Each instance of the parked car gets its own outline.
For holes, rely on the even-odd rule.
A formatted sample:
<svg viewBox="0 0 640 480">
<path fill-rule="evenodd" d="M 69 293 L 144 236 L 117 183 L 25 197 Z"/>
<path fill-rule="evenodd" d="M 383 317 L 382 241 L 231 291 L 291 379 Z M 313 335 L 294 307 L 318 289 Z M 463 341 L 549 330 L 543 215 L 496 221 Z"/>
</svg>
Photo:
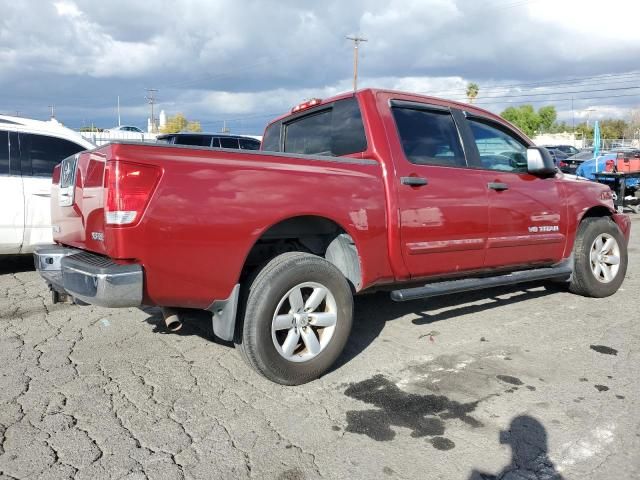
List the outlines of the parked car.
<svg viewBox="0 0 640 480">
<path fill-rule="evenodd" d="M 560 168 L 560 169 L 566 165 L 562 162 L 567 158 L 567 154 L 559 150 L 557 150 L 551 147 L 542 147 L 547 149 L 547 150 L 551 156 L 556 167 Z"/>
<path fill-rule="evenodd" d="M 409 93 L 367 89 L 322 100 L 309 100 L 267 125 L 261 151 L 185 148 L 177 145 L 116 143 L 65 160 L 56 170 L 75 174 L 54 177 L 53 211 L 57 246 L 36 250 L 36 267 L 54 291 L 54 302 L 65 296 L 104 307 L 161 306 L 168 326 L 178 326 L 182 308 L 206 309 L 213 314 L 213 330 L 218 337 L 235 343 L 247 363 L 269 380 L 289 385 L 307 382 L 323 374 L 338 358 L 349 337 L 353 315 L 353 293 L 387 288 L 396 302 L 551 278 L 566 282 L 571 292 L 596 298 L 611 295 L 620 287 L 626 273 L 630 217 L 616 213 L 608 187 L 559 175 L 548 153 L 499 116 L 473 106 Z"/>
<path fill-rule="evenodd" d="M 144 134 L 144 131 L 138 127 L 134 126 L 122 125 L 123 126 L 118 126 L 107 129 L 104 130 L 104 133 L 118 133 L 123 132 Z"/>
<path fill-rule="evenodd" d="M 582 150 L 582 151 L 563 160 L 564 165 L 560 168 L 564 173 L 575 174 L 578 168 L 584 161 L 588 160 L 593 159 L 593 149 Z"/>
<path fill-rule="evenodd" d="M 571 156 L 579 153 L 581 151 L 580 150 L 573 146 L 569 145 L 556 145 L 552 146 L 545 147 L 547 148 L 551 148 L 555 150 L 558 150 L 562 152 L 568 156 Z"/>
<path fill-rule="evenodd" d="M 254 138 L 245 136 L 222 134 L 192 133 L 175 133 L 173 134 L 167 134 L 159 135 L 157 139 L 157 143 L 163 143 L 179 145 L 199 146 L 206 147 L 253 150 L 259 150 L 261 142 Z"/>
<path fill-rule="evenodd" d="M 65 158 L 80 151 L 93 148 L 93 144 L 85 140 L 77 133 L 63 126 L 55 120 L 46 122 L 18 117 L 0 115 L 0 254 L 32 253 L 34 246 L 53 243 L 50 216 L 51 177 L 55 166 Z"/>
</svg>

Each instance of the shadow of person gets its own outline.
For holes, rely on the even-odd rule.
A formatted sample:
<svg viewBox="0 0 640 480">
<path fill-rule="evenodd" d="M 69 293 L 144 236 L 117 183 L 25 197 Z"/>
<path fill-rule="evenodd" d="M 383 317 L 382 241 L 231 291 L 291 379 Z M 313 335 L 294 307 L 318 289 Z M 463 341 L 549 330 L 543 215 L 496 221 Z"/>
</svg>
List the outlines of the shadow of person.
<svg viewBox="0 0 640 480">
<path fill-rule="evenodd" d="M 508 431 L 500 431 L 500 443 L 510 445 L 512 452 L 512 461 L 499 474 L 491 474 L 474 470 L 468 480 L 560 480 L 564 479 L 557 471 L 553 463 L 548 456 L 547 431 L 539 420 L 527 415 L 522 415 L 513 419 Z"/>
</svg>

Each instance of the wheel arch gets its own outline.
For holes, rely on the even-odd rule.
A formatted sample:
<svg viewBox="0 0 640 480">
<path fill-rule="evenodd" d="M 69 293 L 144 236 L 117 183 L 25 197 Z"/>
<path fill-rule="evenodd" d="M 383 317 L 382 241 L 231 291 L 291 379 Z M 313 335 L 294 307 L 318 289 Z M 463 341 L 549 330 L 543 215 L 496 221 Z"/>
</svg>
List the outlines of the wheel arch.
<svg viewBox="0 0 640 480">
<path fill-rule="evenodd" d="M 292 251 L 305 251 L 323 257 L 336 266 L 350 283 L 354 292 L 359 291 L 362 286 L 362 268 L 357 241 L 351 231 L 336 220 L 323 215 L 311 215 L 295 216 L 281 219 L 262 230 L 247 253 L 243 265 L 240 277 L 241 281 L 248 277 L 255 268 L 259 267 L 281 253 Z"/>
<path fill-rule="evenodd" d="M 578 226 L 587 218 L 606 217 L 610 217 L 614 214 L 610 209 L 602 205 L 598 205 L 590 208 L 586 210 L 583 214 L 578 220 Z"/>
</svg>

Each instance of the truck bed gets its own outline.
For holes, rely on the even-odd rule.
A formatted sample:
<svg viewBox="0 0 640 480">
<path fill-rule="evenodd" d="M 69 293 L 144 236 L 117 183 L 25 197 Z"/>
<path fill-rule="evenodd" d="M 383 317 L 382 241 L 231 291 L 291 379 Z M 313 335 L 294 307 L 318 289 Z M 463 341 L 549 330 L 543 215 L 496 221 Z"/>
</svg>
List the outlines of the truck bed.
<svg viewBox="0 0 640 480">
<path fill-rule="evenodd" d="M 262 234 L 280 221 L 295 216 L 318 216 L 331 219 L 356 240 L 363 250 L 359 253 L 376 260 L 366 265 L 363 272 L 363 283 L 370 284 L 390 274 L 387 255 L 385 196 L 380 165 L 376 161 L 359 158 L 300 155 L 165 145 L 118 142 L 79 155 L 73 206 L 63 207 L 59 205 L 60 188 L 54 184 L 52 204 L 54 238 L 57 243 L 107 256 L 119 263 L 140 263 L 145 273 L 145 303 L 207 308 L 215 298 L 227 298 L 236 283 L 247 253 Z M 104 164 L 112 161 L 124 161 L 142 165 L 155 165 L 161 169 L 161 177 L 139 222 L 132 226 L 104 225 Z"/>
</svg>

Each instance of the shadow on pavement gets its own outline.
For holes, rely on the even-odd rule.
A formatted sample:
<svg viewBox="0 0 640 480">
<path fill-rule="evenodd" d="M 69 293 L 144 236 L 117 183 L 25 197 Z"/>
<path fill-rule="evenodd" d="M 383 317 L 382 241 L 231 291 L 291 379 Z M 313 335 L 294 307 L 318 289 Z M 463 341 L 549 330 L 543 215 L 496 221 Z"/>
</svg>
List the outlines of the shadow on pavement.
<svg viewBox="0 0 640 480">
<path fill-rule="evenodd" d="M 501 472 L 494 474 L 473 470 L 468 480 L 516 480 L 520 479 L 559 480 L 563 479 L 548 456 L 548 444 L 546 430 L 541 422 L 535 418 L 527 415 L 521 415 L 513 419 L 508 431 L 501 431 L 499 440 L 501 444 L 506 444 L 510 446 L 512 451 L 512 459 L 509 465 L 505 466 Z"/>
<path fill-rule="evenodd" d="M 542 285 L 539 283 L 497 288 L 403 303 L 396 303 L 390 300 L 388 292 L 379 292 L 355 297 L 355 313 L 352 331 L 344 351 L 330 371 L 340 368 L 361 353 L 379 336 L 387 321 L 393 320 L 408 314 L 414 314 L 420 317 L 412 321 L 416 326 L 427 325 L 438 321 L 447 320 L 461 315 L 476 313 L 490 309 L 546 296 L 561 291 L 561 287 L 546 284 L 544 289 L 530 290 Z M 180 331 L 171 332 L 166 329 L 160 308 L 154 307 L 143 307 L 143 311 L 150 315 L 145 321 L 153 326 L 155 333 L 180 335 L 181 336 L 197 335 L 207 340 L 232 347 L 233 343 L 220 340 L 214 337 L 210 313 L 200 310 L 190 310 L 183 314 L 183 325 Z M 441 313 L 428 313 L 440 309 L 451 308 Z M 469 303 L 490 300 L 482 304 L 470 305 Z M 506 299 L 498 298 L 507 294 L 514 295 Z"/>
<path fill-rule="evenodd" d="M 344 365 L 361 353 L 379 336 L 387 321 L 393 320 L 408 314 L 418 315 L 420 317 L 411 321 L 416 326 L 428 325 L 440 321 L 451 319 L 461 315 L 477 313 L 497 307 L 504 306 L 550 295 L 564 290 L 562 286 L 551 284 L 530 283 L 517 286 L 502 287 L 466 293 L 400 303 L 393 302 L 389 297 L 389 293 L 383 292 L 355 297 L 355 314 L 352 332 L 343 353 L 331 370 L 336 369 Z M 485 303 L 473 305 L 468 303 L 492 300 Z M 509 294 L 514 295 L 506 299 L 502 299 L 498 297 Z M 429 312 L 449 308 L 445 312 L 435 313 Z M 544 284 L 544 289 L 530 290 Z"/>
<path fill-rule="evenodd" d="M 162 334 L 184 336 L 192 336 L 194 335 L 219 344 L 233 347 L 233 342 L 226 342 L 216 337 L 213 332 L 212 317 L 210 313 L 206 311 L 197 309 L 185 309 L 181 311 L 182 328 L 175 332 L 167 330 L 164 321 L 160 307 L 143 307 L 140 309 L 150 316 L 144 320 L 154 327 L 152 332 Z"/>
<path fill-rule="evenodd" d="M 34 271 L 35 269 L 33 255 L 29 254 L 23 255 L 0 255 L 0 275 L 18 273 L 30 271 Z"/>
</svg>

